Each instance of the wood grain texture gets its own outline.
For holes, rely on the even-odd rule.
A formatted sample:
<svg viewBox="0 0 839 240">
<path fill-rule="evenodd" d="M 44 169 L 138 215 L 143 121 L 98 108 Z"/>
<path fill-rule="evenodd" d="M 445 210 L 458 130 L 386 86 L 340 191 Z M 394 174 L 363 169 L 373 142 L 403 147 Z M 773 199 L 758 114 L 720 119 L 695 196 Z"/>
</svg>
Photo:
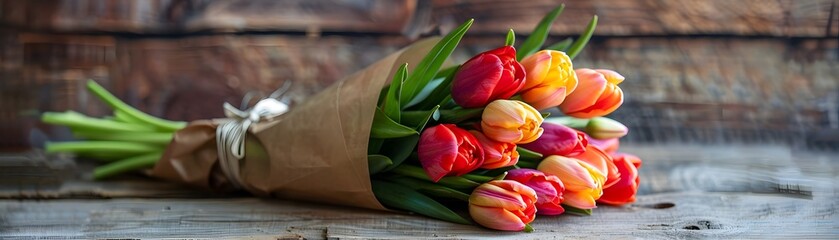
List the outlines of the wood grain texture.
<svg viewBox="0 0 839 240">
<path fill-rule="evenodd" d="M 625 145 L 621 150 L 639 155 L 644 160 L 638 202 L 624 207 L 601 206 L 590 217 L 566 216 L 537 218 L 534 226 L 538 231 L 529 234 L 496 232 L 472 226 L 452 224 L 416 216 L 270 199 L 240 198 L 221 198 L 202 195 L 198 198 L 185 199 L 177 194 L 161 199 L 163 193 L 173 193 L 178 188 L 147 181 L 145 190 L 139 183 L 122 184 L 143 179 L 125 179 L 114 182 L 69 183 L 75 190 L 43 191 L 54 197 L 71 198 L 58 200 L 28 200 L 31 196 L 0 200 L 0 237 L 57 238 L 222 238 L 393 239 L 474 239 L 497 238 L 533 239 L 556 238 L 619 238 L 670 239 L 674 238 L 833 239 L 839 234 L 836 196 L 839 191 L 839 162 L 835 162 L 835 154 L 799 151 L 780 146 L 754 145 L 673 145 Z M 101 195 L 71 195 L 84 188 Z M 113 198 L 97 200 L 90 197 Z"/>
<path fill-rule="evenodd" d="M 210 32 L 284 31 L 318 34 L 322 32 L 362 32 L 412 35 L 410 29 L 429 31 L 434 24 L 449 29 L 471 17 L 478 21 L 471 32 L 501 34 L 512 28 L 521 33 L 528 33 L 544 14 L 561 3 L 565 3 L 567 7 L 558 24 L 554 25 L 553 32 L 562 35 L 578 35 L 592 15 L 598 14 L 601 19 L 597 34 L 603 36 L 646 35 L 720 35 L 810 37 L 825 37 L 829 28 L 835 33 L 839 30 L 839 24 L 828 24 L 831 20 L 837 22 L 837 16 L 830 20 L 830 12 L 835 0 L 781 1 L 751 0 L 734 1 L 720 0 L 693 1 L 689 0 L 633 0 L 616 2 L 607 0 L 572 0 L 566 1 L 544 0 L 525 1 L 507 0 L 461 1 L 436 0 L 428 4 L 412 0 L 408 1 L 357 0 L 351 1 L 322 0 L 316 1 L 226 1 L 192 0 L 183 1 L 157 0 L 150 1 L 60 0 L 22 1 L 4 0 L 0 3 L 0 23 L 25 29 L 35 29 L 65 32 L 177 33 Z"/>
</svg>

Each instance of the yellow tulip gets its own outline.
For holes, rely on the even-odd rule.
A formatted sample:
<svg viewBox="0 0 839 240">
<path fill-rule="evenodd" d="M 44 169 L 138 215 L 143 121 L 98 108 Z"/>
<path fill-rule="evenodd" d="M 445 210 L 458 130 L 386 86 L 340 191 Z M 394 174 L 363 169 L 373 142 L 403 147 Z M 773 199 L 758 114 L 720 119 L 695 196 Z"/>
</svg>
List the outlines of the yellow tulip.
<svg viewBox="0 0 839 240">
<path fill-rule="evenodd" d="M 544 120 L 540 113 L 535 109 L 529 105 L 523 102 L 514 100 L 495 100 L 486 106 L 482 114 L 481 126 L 484 134 L 489 138 L 499 142 L 519 144 L 532 142 L 539 138 L 544 130 L 541 125 Z"/>
<path fill-rule="evenodd" d="M 551 50 L 542 50 L 522 60 L 521 63 L 524 67 L 526 72 L 525 84 L 520 92 L 523 100 L 531 105 L 535 108 L 541 110 L 558 106 L 563 102 L 567 95 L 574 91 L 578 83 L 577 77 L 570 58 L 564 52 Z"/>
</svg>

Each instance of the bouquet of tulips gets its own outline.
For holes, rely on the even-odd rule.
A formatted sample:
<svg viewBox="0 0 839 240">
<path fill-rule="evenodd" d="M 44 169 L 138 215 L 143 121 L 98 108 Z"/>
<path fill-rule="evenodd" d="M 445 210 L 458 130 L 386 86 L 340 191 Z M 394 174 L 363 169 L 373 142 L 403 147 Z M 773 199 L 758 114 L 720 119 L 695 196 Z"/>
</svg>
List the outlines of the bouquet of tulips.
<svg viewBox="0 0 839 240">
<path fill-rule="evenodd" d="M 579 39 L 562 41 L 543 49 L 551 24 L 562 11 L 561 5 L 545 16 L 529 37 L 516 50 L 514 32 L 510 31 L 503 46 L 480 53 L 460 65 L 447 64 L 447 60 L 474 21 L 469 20 L 444 37 L 421 41 L 366 68 L 290 109 L 282 102 L 272 99 L 262 100 L 249 110 L 228 109 L 228 119 L 200 120 L 189 123 L 173 122 L 153 117 L 125 104 L 94 82 L 88 82 L 88 89 L 114 109 L 114 117 L 94 118 L 73 112 L 43 114 L 43 122 L 69 126 L 83 141 L 47 144 L 47 152 L 69 152 L 108 162 L 95 170 L 94 177 L 98 179 L 143 169 L 151 176 L 221 191 L 245 190 L 257 195 L 305 200 L 377 209 L 400 209 L 451 222 L 466 224 L 476 223 L 488 228 L 511 231 L 528 231 L 536 215 L 589 214 L 598 203 L 618 205 L 634 202 L 639 180 L 640 158 L 617 151 L 619 138 L 627 134 L 627 128 L 619 122 L 603 117 L 617 109 L 623 102 L 623 93 L 617 85 L 625 78 L 611 70 L 574 69 L 572 60 L 584 47 L 593 33 L 597 20 L 595 16 Z M 548 118 L 549 110 L 565 116 Z"/>
</svg>

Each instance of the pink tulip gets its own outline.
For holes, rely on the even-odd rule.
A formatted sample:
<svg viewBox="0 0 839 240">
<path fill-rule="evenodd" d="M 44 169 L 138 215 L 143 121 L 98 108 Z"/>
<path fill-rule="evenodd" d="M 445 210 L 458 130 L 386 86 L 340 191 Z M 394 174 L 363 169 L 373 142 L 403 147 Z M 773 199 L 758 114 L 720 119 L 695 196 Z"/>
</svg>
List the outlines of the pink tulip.
<svg viewBox="0 0 839 240">
<path fill-rule="evenodd" d="M 506 46 L 481 53 L 475 56 L 463 64 L 454 76 L 451 92 L 453 100 L 459 105 L 465 108 L 475 108 L 485 106 L 493 100 L 502 99 L 508 99 L 520 90 L 524 83 L 525 73 L 521 64 L 516 59 L 516 52 L 514 48 L 510 46 Z"/>
<path fill-rule="evenodd" d="M 537 198 L 536 207 L 539 215 L 558 215 L 564 213 L 565 209 L 560 205 L 563 201 L 563 192 L 566 190 L 559 178 L 553 175 L 546 175 L 545 173 L 531 169 L 514 169 L 509 171 L 505 178 L 505 179 L 519 182 L 531 188 L 536 192 Z"/>
<path fill-rule="evenodd" d="M 480 185 L 471 194 L 469 200 L 469 212 L 473 220 L 485 227 L 498 230 L 513 231 L 520 231 L 525 229 L 526 225 L 534 220 L 537 209 L 535 205 L 537 198 L 536 192 L 528 186 L 512 180 L 495 180 Z"/>
<path fill-rule="evenodd" d="M 585 134 L 563 125 L 547 122 L 543 122 L 541 126 L 544 130 L 543 135 L 533 142 L 521 145 L 521 147 L 540 153 L 546 156 L 549 155 L 572 156 L 579 154 L 585 151 L 588 141 Z"/>
<path fill-rule="evenodd" d="M 435 182 L 439 181 L 442 177 L 452 175 L 459 176 L 470 172 L 476 169 L 482 165 L 484 160 L 483 150 L 480 144 L 476 138 L 466 130 L 459 128 L 453 124 L 442 124 L 425 129 L 420 138 L 418 146 L 418 153 L 419 161 L 430 178 Z"/>
</svg>

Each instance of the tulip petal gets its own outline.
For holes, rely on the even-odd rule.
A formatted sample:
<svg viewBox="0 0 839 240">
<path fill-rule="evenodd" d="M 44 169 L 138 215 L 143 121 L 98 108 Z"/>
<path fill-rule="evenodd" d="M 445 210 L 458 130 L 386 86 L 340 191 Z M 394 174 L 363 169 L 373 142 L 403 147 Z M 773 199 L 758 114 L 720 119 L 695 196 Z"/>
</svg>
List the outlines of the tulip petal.
<svg viewBox="0 0 839 240">
<path fill-rule="evenodd" d="M 602 74 L 590 69 L 577 69 L 576 74 L 579 80 L 577 88 L 567 96 L 564 102 L 560 106 L 561 110 L 566 113 L 570 113 L 583 110 L 592 105 L 595 104 L 599 97 L 603 92 L 605 90 L 608 83 Z"/>
<path fill-rule="evenodd" d="M 497 56 L 489 54 L 481 54 L 461 65 L 461 69 L 456 74 L 452 83 L 452 95 L 453 99 L 457 104 L 466 108 L 471 108 L 484 106 L 490 101 L 490 97 L 494 88 L 496 87 L 498 79 L 502 76 L 503 70 L 502 62 Z"/>
<path fill-rule="evenodd" d="M 582 209 L 591 209 L 596 208 L 596 200 L 593 193 L 591 189 L 587 190 L 581 191 L 566 191 L 564 194 L 564 198 L 565 198 L 563 203 L 568 205 L 574 207 Z"/>
<path fill-rule="evenodd" d="M 475 205 L 469 205 L 469 211 L 471 216 L 476 222 L 485 227 L 498 230 L 511 231 L 520 231 L 524 229 L 526 224 L 519 217 L 507 210 L 501 208 L 487 207 L 483 207 Z"/>
<path fill-rule="evenodd" d="M 553 156 L 549 156 L 540 163 L 537 168 L 538 170 L 558 177 L 564 183 L 566 190 L 577 191 L 583 191 L 581 190 L 596 188 L 597 184 L 590 171 L 575 159 L 555 155 Z"/>
</svg>

